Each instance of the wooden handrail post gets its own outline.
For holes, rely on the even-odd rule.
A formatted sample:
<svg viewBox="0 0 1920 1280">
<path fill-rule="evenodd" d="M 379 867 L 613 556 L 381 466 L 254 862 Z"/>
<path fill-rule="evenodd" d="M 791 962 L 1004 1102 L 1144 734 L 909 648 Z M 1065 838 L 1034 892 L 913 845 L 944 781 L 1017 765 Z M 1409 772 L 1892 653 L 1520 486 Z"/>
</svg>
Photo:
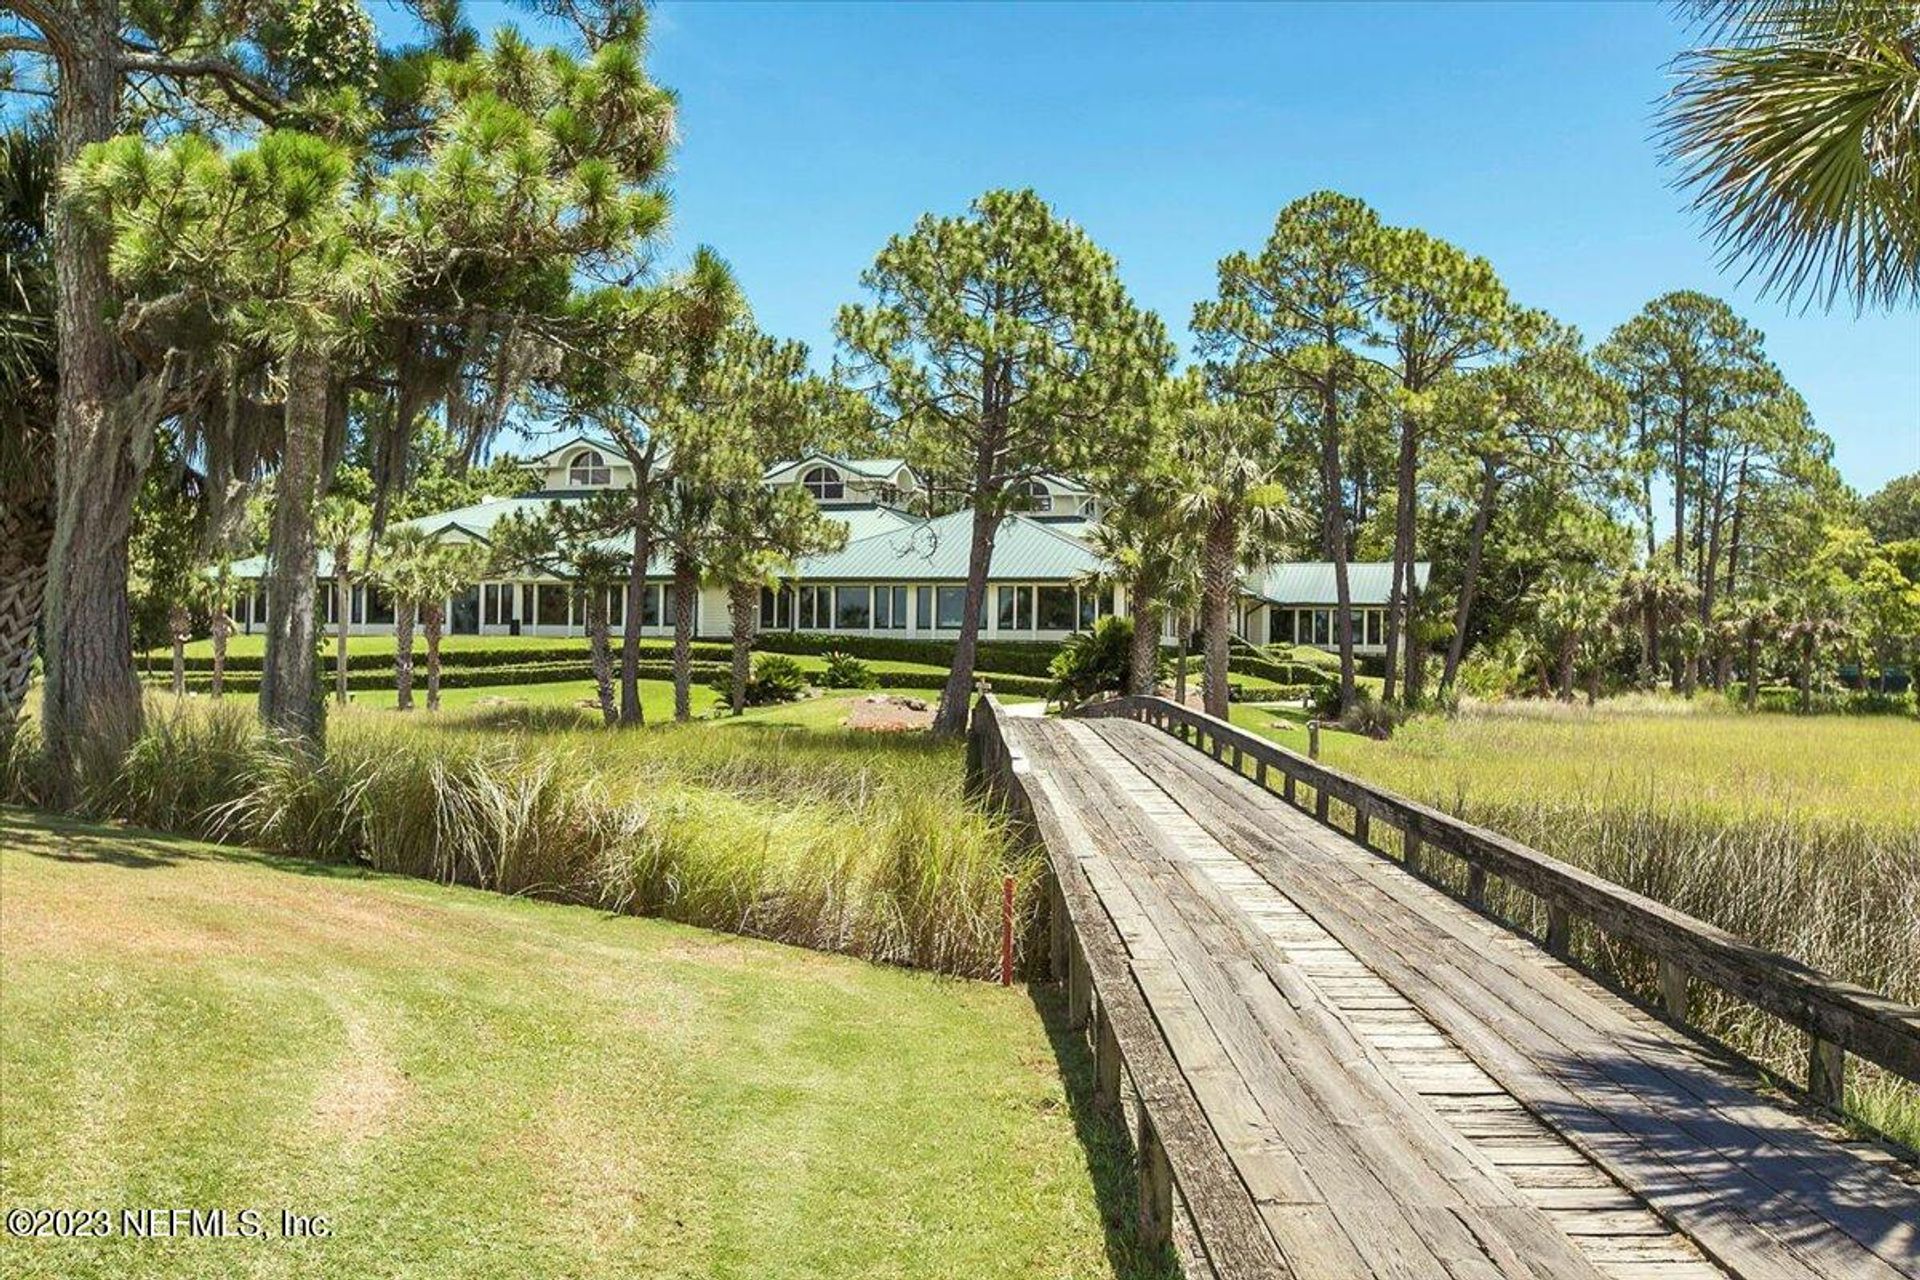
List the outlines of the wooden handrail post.
<svg viewBox="0 0 1920 1280">
<path fill-rule="evenodd" d="M 1571 953 L 1571 914 L 1563 904 L 1549 902 L 1546 944 L 1549 951 L 1556 956 L 1567 959 Z"/>
<path fill-rule="evenodd" d="M 1680 965 L 1669 959 L 1663 957 L 1658 960 L 1658 979 L 1664 1010 L 1676 1023 L 1685 1024 L 1688 1018 L 1689 1004 L 1688 975 Z"/>
<path fill-rule="evenodd" d="M 1323 783 L 1315 788 L 1315 817 L 1323 823 L 1328 821 L 1330 810 L 1330 794 Z"/>
<path fill-rule="evenodd" d="M 1816 1102 L 1835 1111 L 1841 1110 L 1844 1102 L 1845 1052 L 1841 1046 L 1813 1035 L 1810 1040 L 1808 1091 Z"/>
<path fill-rule="evenodd" d="M 1320 722 L 1316 719 L 1310 719 L 1306 725 L 1308 734 L 1309 758 L 1317 760 L 1320 755 Z"/>
<path fill-rule="evenodd" d="M 1111 1116 L 1119 1114 L 1121 1105 L 1120 1090 L 1121 1056 L 1115 1032 L 1104 1000 L 1099 1003 L 1094 1015 L 1095 1107 L 1102 1114 Z"/>
<path fill-rule="evenodd" d="M 1424 878 L 1424 870 L 1422 862 L 1422 838 L 1418 832 L 1410 829 L 1403 829 L 1403 859 L 1406 870 L 1415 876 Z"/>
<path fill-rule="evenodd" d="M 1469 903 L 1477 909 L 1484 910 L 1486 903 L 1486 891 L 1487 873 L 1482 865 L 1475 863 L 1469 866 L 1466 897 Z"/>
<path fill-rule="evenodd" d="M 1369 846 L 1370 826 L 1370 817 L 1366 811 L 1356 808 L 1354 812 L 1353 839 L 1363 846 Z"/>
<path fill-rule="evenodd" d="M 1142 1106 L 1139 1110 L 1138 1134 L 1139 1178 L 1139 1244 L 1149 1252 L 1161 1250 L 1170 1243 L 1172 1228 L 1172 1175 L 1169 1161 L 1146 1108 Z"/>
<path fill-rule="evenodd" d="M 1068 996 L 1068 1025 L 1075 1032 L 1083 1031 L 1087 1026 L 1092 996 L 1091 975 L 1084 955 L 1077 941 L 1069 947 Z"/>
</svg>

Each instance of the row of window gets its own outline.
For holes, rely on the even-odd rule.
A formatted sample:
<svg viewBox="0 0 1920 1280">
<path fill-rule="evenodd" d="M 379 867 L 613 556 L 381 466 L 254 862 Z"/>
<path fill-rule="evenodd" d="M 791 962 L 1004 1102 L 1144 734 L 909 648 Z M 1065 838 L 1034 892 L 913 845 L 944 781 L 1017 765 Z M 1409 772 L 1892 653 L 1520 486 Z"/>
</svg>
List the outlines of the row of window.
<svg viewBox="0 0 1920 1280">
<path fill-rule="evenodd" d="M 1339 637 L 1336 622 L 1337 608 L 1301 608 L 1297 609 L 1278 609 L 1274 611 L 1275 642 L 1328 646 L 1338 645 Z M 1350 610 L 1353 642 L 1357 645 L 1378 646 L 1384 644 L 1384 610 L 1376 608 Z"/>
<path fill-rule="evenodd" d="M 807 584 L 779 589 L 762 588 L 760 602 L 760 627 L 768 629 L 867 631 L 910 630 L 960 630 L 964 612 L 965 588 L 961 586 L 888 586 Z M 1091 628 L 1097 618 L 1114 613 L 1113 592 L 1064 586 L 1000 585 L 990 603 L 999 631 L 1071 631 Z"/>
</svg>

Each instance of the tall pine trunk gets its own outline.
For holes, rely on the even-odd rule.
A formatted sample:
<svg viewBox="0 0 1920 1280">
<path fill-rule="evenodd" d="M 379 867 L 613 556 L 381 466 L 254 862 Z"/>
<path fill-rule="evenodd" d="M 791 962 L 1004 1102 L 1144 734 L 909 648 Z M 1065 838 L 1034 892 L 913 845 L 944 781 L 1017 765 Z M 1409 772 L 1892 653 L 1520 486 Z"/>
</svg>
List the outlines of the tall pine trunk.
<svg viewBox="0 0 1920 1280">
<path fill-rule="evenodd" d="M 326 479 L 324 472 L 330 375 L 325 359 L 304 350 L 288 357 L 285 440 L 275 485 L 267 583 L 268 618 L 259 706 L 263 722 L 311 746 L 319 746 L 324 733 L 324 709 L 318 671 L 316 512 Z"/>
<path fill-rule="evenodd" d="M 1335 631 L 1341 663 L 1340 710 L 1343 715 L 1354 705 L 1356 694 L 1356 668 L 1351 621 L 1351 599 L 1342 466 L 1338 443 L 1338 406 L 1336 389 L 1329 385 L 1322 390 L 1321 452 L 1320 467 L 1325 500 L 1323 520 L 1323 543 L 1334 570 L 1337 608 Z"/>
<path fill-rule="evenodd" d="M 1396 466 L 1395 536 L 1393 545 L 1391 583 L 1385 629 L 1385 656 L 1383 700 L 1391 701 L 1395 696 L 1398 678 L 1399 645 L 1405 635 L 1410 669 L 1415 642 L 1412 637 L 1414 595 L 1412 559 L 1415 517 L 1415 482 L 1417 477 L 1418 423 L 1412 412 L 1402 412 Z M 1415 677 L 1409 668 L 1407 678 L 1410 685 Z"/>
<path fill-rule="evenodd" d="M 743 714 L 747 687 L 751 676 L 752 647 L 758 622 L 759 584 L 749 581 L 738 581 L 729 585 L 728 594 L 731 647 L 730 710 L 736 716 Z"/>
<path fill-rule="evenodd" d="M 436 599 L 423 604 L 421 611 L 427 654 L 427 682 L 426 707 L 429 712 L 437 712 L 440 705 L 440 679 L 441 673 L 440 648 L 444 622 L 445 606 L 441 600 Z"/>
<path fill-rule="evenodd" d="M 108 273 L 109 232 L 91 226 L 65 201 L 55 201 L 52 212 L 58 371 L 54 473 L 57 516 L 48 552 L 43 609 L 45 672 L 42 717 L 48 768 L 46 802 L 64 808 L 73 798 L 76 757 L 88 737 L 115 759 L 138 733 L 141 716 L 140 691 L 133 656 L 128 592 L 128 546 L 134 505 L 152 449 L 143 415 L 124 412 L 135 372 L 113 328 L 119 298 Z M 118 0 L 80 0 L 62 7 L 73 41 L 59 51 L 59 85 L 54 120 L 57 155 L 62 168 L 76 161 L 82 148 L 118 133 L 122 85 Z"/>
<path fill-rule="evenodd" d="M 414 602 L 395 599 L 394 605 L 396 701 L 396 710 L 411 711 L 413 707 L 413 636 L 417 606 Z"/>
<path fill-rule="evenodd" d="M 1498 491 L 1498 461 L 1491 456 L 1482 458 L 1482 483 L 1469 536 L 1459 600 L 1456 606 L 1453 632 L 1447 651 L 1440 688 L 1443 694 L 1453 688 L 1464 654 L 1467 634 L 1476 597 L 1485 539 Z"/>
<path fill-rule="evenodd" d="M 586 619 L 590 643 L 590 658 L 599 706 L 606 726 L 618 724 L 619 713 L 614 684 L 610 642 L 610 631 L 607 588 L 603 585 L 589 587 L 586 599 Z"/>
<path fill-rule="evenodd" d="M 348 542 L 334 548 L 334 582 L 336 614 L 335 695 L 338 705 L 345 706 L 349 701 L 349 642 L 352 589 L 349 570 L 351 546 Z"/>
<path fill-rule="evenodd" d="M 675 558 L 672 586 L 675 609 L 675 624 L 672 660 L 674 690 L 675 720 L 684 722 L 691 718 L 691 646 L 697 600 L 698 576 L 696 567 L 682 556 Z"/>
<path fill-rule="evenodd" d="M 222 579 L 221 595 L 216 598 L 211 625 L 212 669 L 210 685 L 210 696 L 216 701 L 224 695 L 224 679 L 227 659 L 228 641 L 232 631 L 232 621 L 228 609 L 227 589 Z"/>
<path fill-rule="evenodd" d="M 636 456 L 629 451 L 627 458 L 635 477 L 635 503 L 633 516 L 632 553 L 627 586 L 628 595 L 623 616 L 619 722 L 624 725 L 644 725 L 645 716 L 639 689 L 639 664 L 649 563 L 652 552 L 652 520 L 653 478 L 651 472 L 654 448 L 652 442 Z"/>
<path fill-rule="evenodd" d="M 168 616 L 171 647 L 171 691 L 176 698 L 184 696 L 186 691 L 185 672 L 185 648 L 189 635 L 191 620 L 189 612 L 183 604 L 175 603 L 169 607 Z"/>
<path fill-rule="evenodd" d="M 1204 537 L 1202 578 L 1205 655 L 1203 686 L 1203 708 L 1207 714 L 1225 720 L 1229 714 L 1229 653 L 1233 596 L 1236 583 L 1236 552 L 1238 533 L 1234 510 L 1223 504 L 1213 513 Z"/>
<path fill-rule="evenodd" d="M 1128 585 L 1128 601 L 1132 627 L 1130 640 L 1127 693 L 1140 696 L 1150 696 L 1156 692 L 1156 674 L 1161 610 L 1149 592 L 1142 590 L 1141 579 Z"/>
<path fill-rule="evenodd" d="M 933 727 L 935 735 L 952 737 L 964 732 L 967 723 L 979 635 L 983 623 L 986 595 L 986 582 L 998 517 L 992 510 L 997 504 L 996 493 L 980 493 L 972 515 L 968 568 L 961 629 L 956 640 L 952 664 Z"/>
</svg>

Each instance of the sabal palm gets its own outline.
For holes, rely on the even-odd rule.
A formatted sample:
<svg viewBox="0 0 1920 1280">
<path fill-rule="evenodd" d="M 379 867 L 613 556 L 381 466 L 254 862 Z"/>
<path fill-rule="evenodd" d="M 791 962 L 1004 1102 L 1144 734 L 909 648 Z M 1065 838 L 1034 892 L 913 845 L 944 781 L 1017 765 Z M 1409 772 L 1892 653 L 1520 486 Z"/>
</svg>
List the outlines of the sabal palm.
<svg viewBox="0 0 1920 1280">
<path fill-rule="evenodd" d="M 343 494 L 334 494 L 323 502 L 316 516 L 316 536 L 321 545 L 330 550 L 333 561 L 336 619 L 336 701 L 343 705 L 348 701 L 348 640 L 354 567 L 352 561 L 355 545 L 367 539 L 371 529 L 371 511 L 363 502 Z"/>
<path fill-rule="evenodd" d="M 1200 545 L 1202 608 L 1206 647 L 1204 697 L 1209 715 L 1227 715 L 1227 670 L 1232 604 L 1242 572 L 1273 557 L 1304 526 L 1299 509 L 1279 482 L 1279 460 L 1273 436 L 1263 423 L 1232 405 L 1197 404 L 1187 417 L 1186 428 L 1177 446 L 1182 461 L 1172 506 L 1176 521 L 1185 526 Z"/>
<path fill-rule="evenodd" d="M 1667 101 L 1664 124 L 1666 146 L 1729 259 L 1745 259 L 1771 289 L 1787 297 L 1818 298 L 1825 306 L 1844 293 L 1857 308 L 1908 305 L 1920 298 L 1920 10 L 1908 0 L 1697 0 L 1689 7 L 1703 20 L 1711 46 L 1694 50 L 1680 60 L 1680 83 Z"/>
</svg>

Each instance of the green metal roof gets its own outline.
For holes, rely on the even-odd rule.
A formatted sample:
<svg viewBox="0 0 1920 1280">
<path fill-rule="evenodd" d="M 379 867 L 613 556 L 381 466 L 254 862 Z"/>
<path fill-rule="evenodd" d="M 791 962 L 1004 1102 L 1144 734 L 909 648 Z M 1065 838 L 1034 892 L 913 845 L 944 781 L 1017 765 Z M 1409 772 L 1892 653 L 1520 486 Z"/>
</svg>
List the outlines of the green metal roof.
<svg viewBox="0 0 1920 1280">
<path fill-rule="evenodd" d="M 965 510 L 850 542 L 841 552 L 807 558 L 799 564 L 797 577 L 809 581 L 884 579 L 923 581 L 963 581 L 967 574 L 973 512 Z M 1065 581 L 1100 570 L 1101 562 L 1085 544 L 1061 529 L 1015 514 L 1004 519 L 997 530 L 988 576 L 1002 580 Z"/>
<path fill-rule="evenodd" d="M 1332 562 L 1297 562 L 1271 566 L 1258 584 L 1256 594 L 1275 605 L 1336 605 L 1338 600 Z M 1385 606 L 1390 593 L 1392 564 L 1383 562 L 1353 562 L 1348 565 L 1349 599 L 1354 606 Z M 1430 563 L 1418 562 L 1413 566 L 1417 585 L 1424 590 L 1430 574 Z"/>
</svg>

